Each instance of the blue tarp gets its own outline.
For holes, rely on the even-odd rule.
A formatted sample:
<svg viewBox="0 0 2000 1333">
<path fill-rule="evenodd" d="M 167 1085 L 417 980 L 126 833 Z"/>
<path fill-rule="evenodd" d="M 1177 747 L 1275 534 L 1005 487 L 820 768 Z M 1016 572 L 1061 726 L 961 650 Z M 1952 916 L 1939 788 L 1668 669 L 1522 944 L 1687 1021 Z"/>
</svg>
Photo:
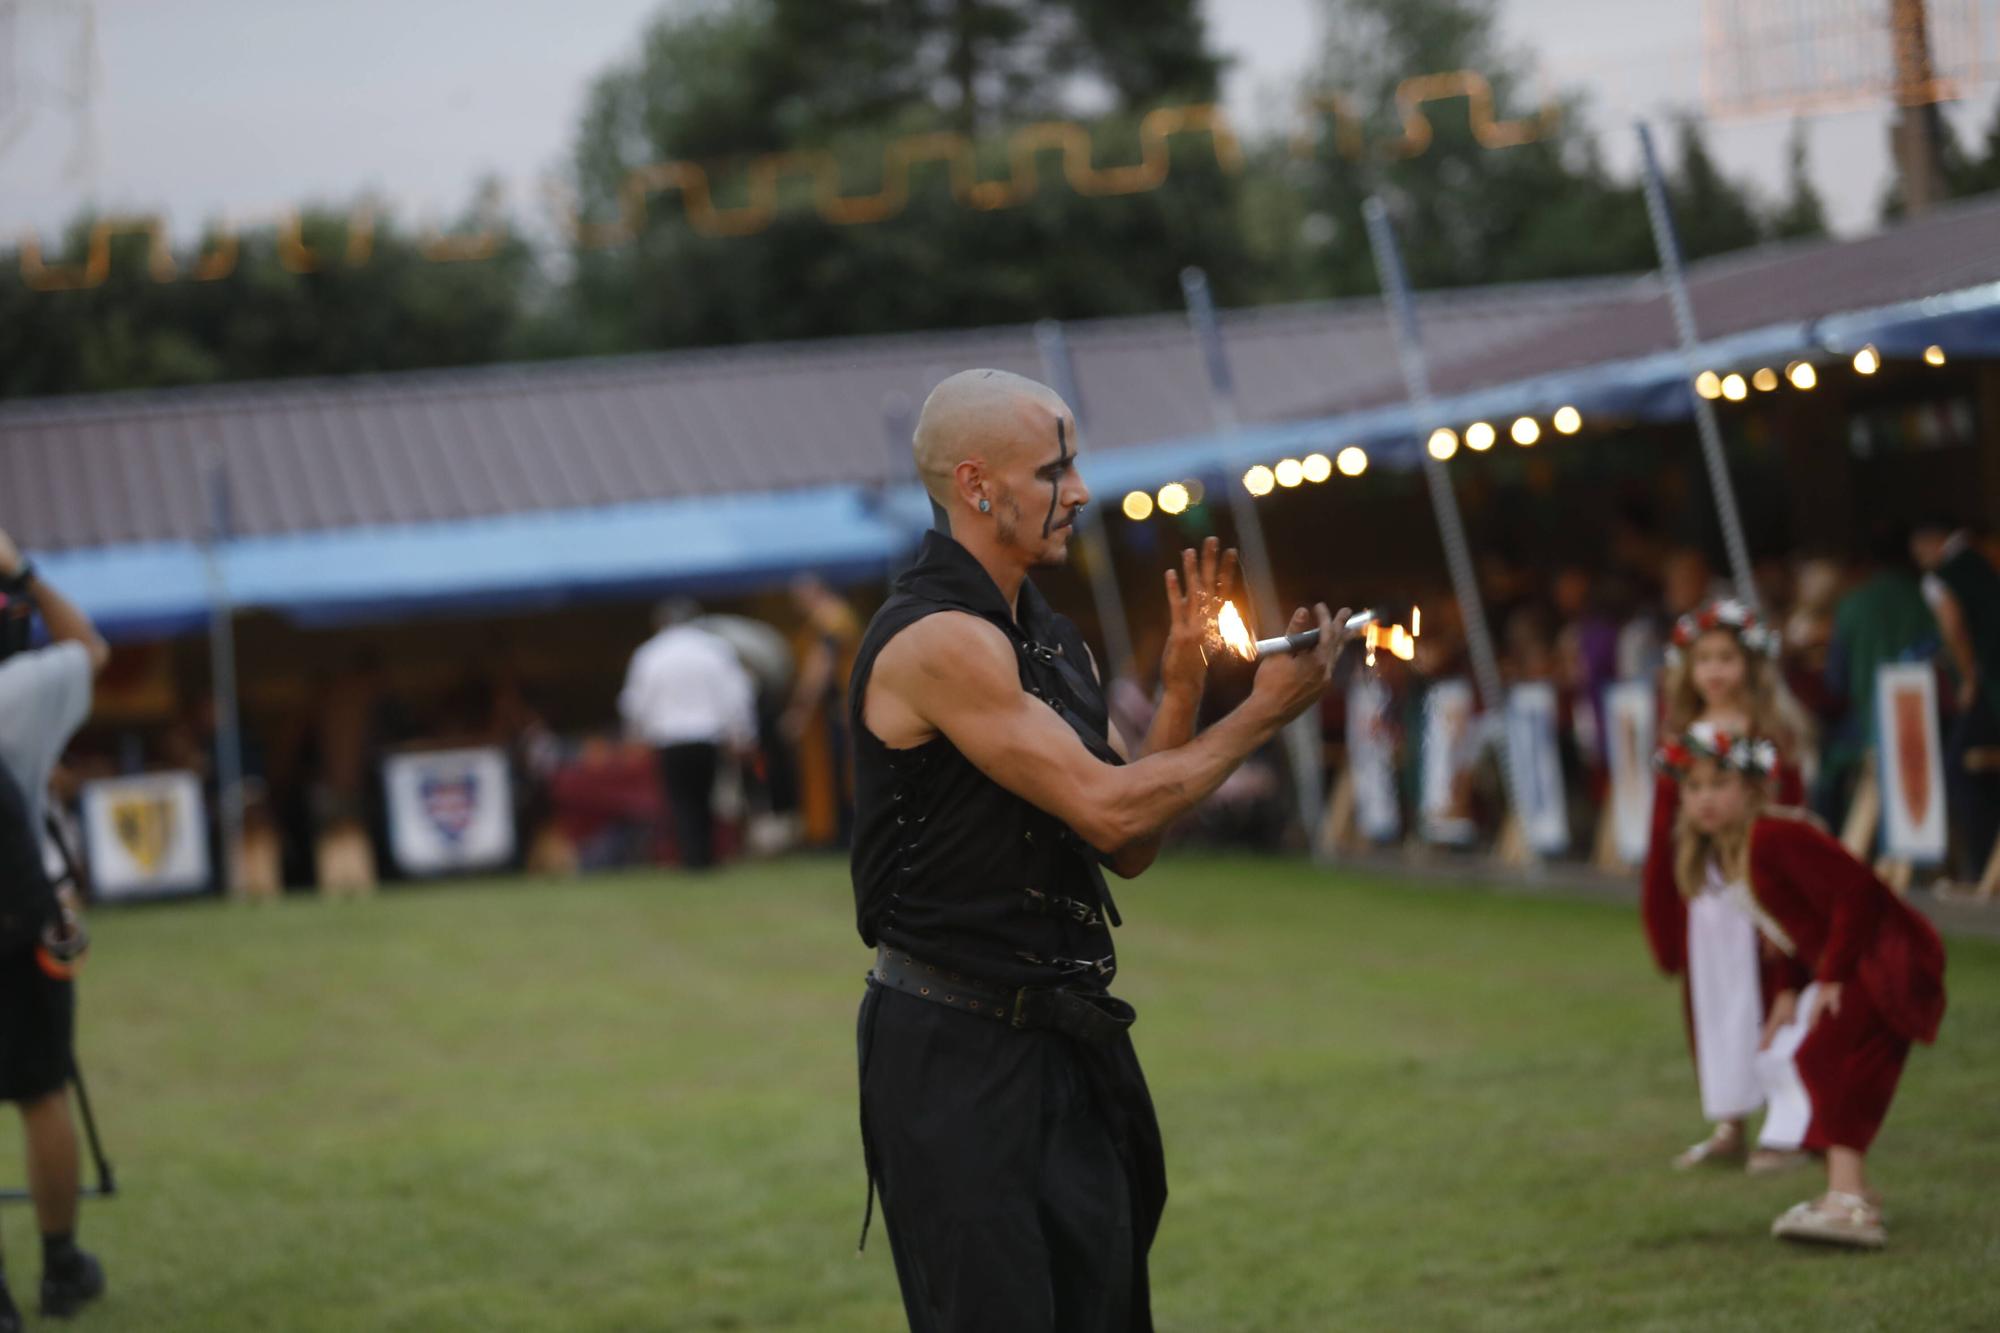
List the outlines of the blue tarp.
<svg viewBox="0 0 2000 1333">
<path fill-rule="evenodd" d="M 585 510 L 549 511 L 433 524 L 349 529 L 236 539 L 221 546 L 221 572 L 231 600 L 237 607 L 277 610 L 307 625 L 378 621 L 440 610 L 529 609 L 594 597 L 655 595 L 672 590 L 713 594 L 766 585 L 807 570 L 844 580 L 882 573 L 915 541 L 910 526 L 885 516 L 870 494 L 857 487 L 835 487 L 784 493 L 692 499 Z M 48 577 L 90 613 L 109 636 L 132 639 L 184 632 L 204 624 L 210 602 L 204 553 L 188 544 L 119 547 L 49 555 L 38 560 Z"/>
</svg>

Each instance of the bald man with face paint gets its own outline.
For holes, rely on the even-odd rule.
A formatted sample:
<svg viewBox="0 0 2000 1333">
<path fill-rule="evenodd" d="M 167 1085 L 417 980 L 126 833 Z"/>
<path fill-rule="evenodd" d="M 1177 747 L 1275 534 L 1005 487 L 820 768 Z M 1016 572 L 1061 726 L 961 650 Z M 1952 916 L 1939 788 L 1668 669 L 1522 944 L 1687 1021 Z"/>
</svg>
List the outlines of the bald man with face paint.
<svg viewBox="0 0 2000 1333">
<path fill-rule="evenodd" d="M 852 865 L 860 934 L 877 952 L 858 1020 L 862 1132 L 871 1191 L 878 1190 L 912 1333 L 1150 1333 L 1147 1256 L 1166 1198 L 1164 1159 L 1151 1101 L 1128 1034 L 1135 1012 L 1108 990 L 1117 970 L 1110 928 L 1120 922 L 1102 868 L 1130 879 L 1152 864 L 1164 829 L 1321 696 L 1333 669 L 1344 612 L 1299 609 L 1288 629 L 1322 628 L 1317 652 L 1265 660 L 1245 703 L 1197 737 L 1194 727 L 1206 674 L 1202 643 L 1217 599 L 1229 594 L 1235 560 L 1212 540 L 1164 576 L 1170 621 L 1157 717 L 1136 750 L 1109 725 L 1099 671 L 1074 624 L 1052 610 L 1027 577 L 1033 568 L 1066 562 L 1078 515 L 1089 501 L 1074 413 L 1046 386 L 999 370 L 967 370 L 942 382 L 923 406 L 913 450 L 939 522 L 861 641 L 849 694 L 855 744 L 857 826 Z"/>
</svg>

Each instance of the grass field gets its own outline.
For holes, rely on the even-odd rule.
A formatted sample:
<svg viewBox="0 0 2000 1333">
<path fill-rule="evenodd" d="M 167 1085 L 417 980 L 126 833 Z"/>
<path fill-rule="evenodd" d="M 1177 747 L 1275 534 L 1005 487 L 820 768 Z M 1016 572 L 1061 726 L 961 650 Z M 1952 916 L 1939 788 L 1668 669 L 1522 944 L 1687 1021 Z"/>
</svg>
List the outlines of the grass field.
<svg viewBox="0 0 2000 1333">
<path fill-rule="evenodd" d="M 103 913 L 84 995 L 83 1054 L 125 1197 L 88 1207 L 83 1238 L 108 1260 L 112 1293 L 78 1328 L 200 1331 L 656 1329 L 885 1333 L 902 1328 L 886 1242 L 853 1254 L 862 1201 L 852 1060 L 853 1014 L 867 960 L 853 934 L 844 864 L 806 859 L 692 882 L 656 875 L 441 887 L 348 903 L 301 901 L 256 910 L 208 905 Z M 1673 989 L 1651 975 L 1629 907 L 1330 877 L 1293 862 L 1176 857 L 1124 892 L 1123 979 L 1167 1139 L 1173 1195 L 1154 1256 L 1160 1328 L 1175 1333 L 1468 1329 L 1968 1329 L 2000 1327 L 2000 944 L 1951 940 L 1951 1009 L 1939 1047 L 1916 1052 L 1873 1163 L 1891 1215 L 1892 1249 L 1873 1257 L 1787 1249 L 1765 1235 L 1771 1217 L 1817 1187 L 1813 1177 L 1674 1176 L 1666 1159 L 1701 1130 Z M 13 1207 L 0 1220 L 18 1289 L 39 1271 L 29 1214 Z"/>
</svg>

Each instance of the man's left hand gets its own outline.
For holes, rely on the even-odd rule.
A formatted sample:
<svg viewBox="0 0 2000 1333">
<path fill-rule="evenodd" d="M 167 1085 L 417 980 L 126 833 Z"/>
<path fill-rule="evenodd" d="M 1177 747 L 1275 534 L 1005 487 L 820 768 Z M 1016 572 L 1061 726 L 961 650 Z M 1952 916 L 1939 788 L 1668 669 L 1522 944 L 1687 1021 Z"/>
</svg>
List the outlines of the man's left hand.
<svg viewBox="0 0 2000 1333">
<path fill-rule="evenodd" d="M 1161 663 L 1162 686 L 1167 691 L 1199 695 L 1204 685 L 1207 667 L 1205 645 L 1222 603 L 1236 596 L 1239 582 L 1238 555 L 1234 548 L 1223 551 L 1217 538 L 1210 536 L 1198 552 L 1191 548 L 1183 550 L 1181 570 L 1168 569 L 1165 579 L 1170 618 L 1169 631 Z"/>
</svg>

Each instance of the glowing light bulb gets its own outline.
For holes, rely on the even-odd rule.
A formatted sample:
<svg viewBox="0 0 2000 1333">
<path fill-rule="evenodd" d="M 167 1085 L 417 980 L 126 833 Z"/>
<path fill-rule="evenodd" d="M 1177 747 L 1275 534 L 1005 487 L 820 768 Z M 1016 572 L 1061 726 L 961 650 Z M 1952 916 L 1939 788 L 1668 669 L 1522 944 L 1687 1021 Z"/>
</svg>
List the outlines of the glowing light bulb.
<svg viewBox="0 0 2000 1333">
<path fill-rule="evenodd" d="M 1743 401 L 1748 395 L 1748 386 L 1743 376 L 1737 373 L 1731 373 L 1722 380 L 1722 396 L 1732 402 Z"/>
<path fill-rule="evenodd" d="M 1768 367 L 1758 368 L 1751 378 L 1751 385 L 1760 392 L 1772 392 L 1779 386 L 1779 376 L 1774 369 Z"/>
<path fill-rule="evenodd" d="M 1336 459 L 1337 468 L 1343 475 L 1351 478 L 1360 476 L 1368 469 L 1369 461 L 1366 452 L 1357 446 L 1350 446 L 1341 450 Z"/>
<path fill-rule="evenodd" d="M 1491 424 L 1484 421 L 1479 421 L 1469 425 L 1465 432 L 1465 444 L 1472 450 L 1482 452 L 1492 448 L 1497 438 L 1497 432 Z"/>
<path fill-rule="evenodd" d="M 1325 482 L 1331 476 L 1333 468 L 1332 461 L 1323 453 L 1314 452 L 1302 460 L 1302 468 L 1305 480 L 1315 483 Z"/>
<path fill-rule="evenodd" d="M 1722 396 L 1722 380 L 1714 371 L 1703 371 L 1696 377 L 1695 386 L 1697 393 L 1705 399 L 1713 400 Z"/>
<path fill-rule="evenodd" d="M 1934 367 L 1946 364 L 1947 357 L 1943 348 L 1939 345 L 1934 344 L 1927 347 L 1924 352 L 1923 357 L 1926 363 Z"/>
<path fill-rule="evenodd" d="M 1298 459 L 1288 458 L 1282 460 L 1275 466 L 1274 473 L 1278 485 L 1288 488 L 1297 487 L 1304 479 L 1303 465 Z"/>
<path fill-rule="evenodd" d="M 1186 486 L 1175 481 L 1160 488 L 1157 498 L 1160 510 L 1169 515 L 1177 515 L 1185 511 L 1188 506 L 1190 498 Z"/>
<path fill-rule="evenodd" d="M 1271 493 L 1275 486 L 1275 479 L 1271 468 L 1261 464 L 1252 467 L 1244 474 L 1243 482 L 1247 490 L 1254 496 L 1262 497 Z"/>
<path fill-rule="evenodd" d="M 1813 389 L 1817 383 L 1817 372 L 1812 363 L 1807 361 L 1796 361 L 1787 366 L 1786 377 L 1797 390 L 1806 391 Z"/>
<path fill-rule="evenodd" d="M 1579 411 L 1576 407 L 1567 405 L 1559 408 L 1553 415 L 1552 423 L 1557 431 L 1564 435 L 1575 435 L 1581 430 L 1583 422 Z"/>
<path fill-rule="evenodd" d="M 1870 344 L 1857 351 L 1852 362 L 1854 370 L 1863 376 L 1875 374 L 1881 367 L 1881 357 L 1877 348 Z"/>
<path fill-rule="evenodd" d="M 1428 442 L 1428 451 L 1431 457 L 1440 461 L 1449 460 L 1457 451 L 1460 442 L 1455 432 L 1448 428 L 1440 427 L 1432 433 Z"/>
<path fill-rule="evenodd" d="M 1127 518 L 1136 522 L 1144 520 L 1151 516 L 1155 505 L 1152 498 L 1147 492 L 1134 490 L 1125 496 L 1122 505 L 1122 511 Z"/>
<path fill-rule="evenodd" d="M 1538 442 L 1541 436 L 1541 428 L 1534 418 L 1526 416 L 1515 419 L 1510 431 L 1511 438 L 1519 445 L 1524 447 L 1531 446 Z"/>
</svg>

